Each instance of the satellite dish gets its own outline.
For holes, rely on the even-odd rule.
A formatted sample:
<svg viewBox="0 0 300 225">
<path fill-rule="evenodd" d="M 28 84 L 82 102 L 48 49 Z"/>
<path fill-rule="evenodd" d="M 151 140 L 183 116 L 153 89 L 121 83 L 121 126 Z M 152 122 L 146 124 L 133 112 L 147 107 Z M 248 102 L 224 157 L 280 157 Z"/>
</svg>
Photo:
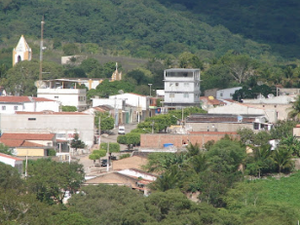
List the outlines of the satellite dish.
<svg viewBox="0 0 300 225">
<path fill-rule="evenodd" d="M 274 94 L 270 93 L 269 95 L 268 93 L 268 98 L 270 99 L 274 98 Z"/>
<path fill-rule="evenodd" d="M 46 87 L 46 83 L 40 80 L 39 80 L 35 82 L 35 86 L 38 88 L 45 88 Z"/>
</svg>

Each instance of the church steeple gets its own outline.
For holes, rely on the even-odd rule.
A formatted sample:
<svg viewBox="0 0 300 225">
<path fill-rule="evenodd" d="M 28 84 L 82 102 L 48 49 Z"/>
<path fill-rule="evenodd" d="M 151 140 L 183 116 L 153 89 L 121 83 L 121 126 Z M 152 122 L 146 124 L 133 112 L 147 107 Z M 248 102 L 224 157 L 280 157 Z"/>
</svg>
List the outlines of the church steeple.
<svg viewBox="0 0 300 225">
<path fill-rule="evenodd" d="M 32 51 L 25 39 L 23 35 L 22 35 L 19 40 L 19 41 L 17 45 L 13 50 L 13 56 L 12 62 L 13 60 L 13 66 L 17 63 L 21 61 L 27 60 L 30 61 L 32 57 Z"/>
<path fill-rule="evenodd" d="M 117 80 L 115 81 L 118 81 L 122 80 L 122 72 L 118 72 L 118 64 L 116 61 L 116 69 L 112 75 L 111 80 L 113 81 Z"/>
</svg>

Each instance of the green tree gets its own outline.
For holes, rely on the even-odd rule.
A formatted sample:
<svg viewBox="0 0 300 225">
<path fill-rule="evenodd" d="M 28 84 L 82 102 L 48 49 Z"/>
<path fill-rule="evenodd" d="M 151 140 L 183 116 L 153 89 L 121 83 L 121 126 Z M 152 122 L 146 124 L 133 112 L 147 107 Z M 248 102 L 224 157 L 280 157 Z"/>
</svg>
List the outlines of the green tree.
<svg viewBox="0 0 300 225">
<path fill-rule="evenodd" d="M 64 54 L 69 56 L 70 55 L 75 55 L 79 53 L 80 52 L 78 46 L 74 43 L 66 43 L 68 44 L 63 45 L 63 50 Z"/>
<path fill-rule="evenodd" d="M 76 149 L 75 150 L 76 152 L 78 148 L 83 148 L 85 147 L 85 143 L 81 140 L 80 141 L 79 134 L 76 132 L 74 135 L 74 137 L 71 141 L 71 147 Z"/>
<path fill-rule="evenodd" d="M 17 95 L 36 96 L 37 87 L 33 84 L 39 79 L 39 65 L 38 61 L 31 60 L 33 61 L 23 61 L 18 63 L 12 68 L 7 71 L 6 79 L 2 80 L 4 86 L 8 94 Z M 63 69 L 61 66 L 54 63 L 50 63 L 45 61 L 43 64 L 43 71 L 48 73 L 43 74 L 43 79 L 54 79 L 59 77 L 63 77 Z"/>
<path fill-rule="evenodd" d="M 8 155 L 12 155 L 12 149 L 11 149 L 7 146 L 2 143 L 0 143 L 0 153 L 7 154 Z"/>
<path fill-rule="evenodd" d="M 292 169 L 294 166 L 294 164 L 292 160 L 292 155 L 290 151 L 288 150 L 287 146 L 282 145 L 277 148 L 277 149 L 273 151 L 272 156 L 272 158 L 274 162 L 278 169 L 278 173 L 280 173 L 285 169 L 288 171 L 292 170 Z"/>
<path fill-rule="evenodd" d="M 114 127 L 114 119 L 107 113 L 96 112 L 95 115 L 95 121 L 94 119 L 95 126 L 96 128 L 97 126 L 98 130 L 100 125 L 101 133 L 105 132 L 103 131 L 108 131 L 113 129 Z"/>
<path fill-rule="evenodd" d="M 76 112 L 77 111 L 77 107 L 73 106 L 62 106 L 62 111 L 65 112 Z"/>
<path fill-rule="evenodd" d="M 252 147 L 253 152 L 252 154 L 248 156 L 248 162 L 246 166 L 246 169 L 253 175 L 258 175 L 258 178 L 260 178 L 262 174 L 263 171 L 269 172 L 272 171 L 273 167 L 273 162 L 271 156 L 271 147 L 269 144 L 265 144 L 257 147 Z"/>
<path fill-rule="evenodd" d="M 7 165 L 1 162 L 0 165 L 0 188 L 5 192 L 10 189 L 21 189 L 24 183 L 20 176 L 20 175 L 17 170 L 17 169 L 9 165 Z"/>
<path fill-rule="evenodd" d="M 30 160 L 28 163 L 28 175 L 26 183 L 30 192 L 36 195 L 36 197 L 39 201 L 44 202 L 50 204 L 57 203 L 61 203 L 67 190 L 71 192 L 69 193 L 74 193 L 79 190 L 84 180 L 84 170 L 82 165 L 77 163 L 73 163 L 69 164 L 56 162 L 52 161 L 49 159 L 39 159 L 35 161 Z"/>
<path fill-rule="evenodd" d="M 275 124 L 273 129 L 271 129 L 270 134 L 272 139 L 279 139 L 286 138 L 290 136 L 293 136 L 293 128 L 296 126 L 297 122 L 295 121 L 288 120 L 286 121 L 279 121 Z"/>
<path fill-rule="evenodd" d="M 296 100 L 293 104 L 292 109 L 291 107 L 289 114 L 288 112 L 288 117 L 295 120 L 295 121 L 299 121 L 300 119 L 300 96 L 298 96 Z"/>
</svg>

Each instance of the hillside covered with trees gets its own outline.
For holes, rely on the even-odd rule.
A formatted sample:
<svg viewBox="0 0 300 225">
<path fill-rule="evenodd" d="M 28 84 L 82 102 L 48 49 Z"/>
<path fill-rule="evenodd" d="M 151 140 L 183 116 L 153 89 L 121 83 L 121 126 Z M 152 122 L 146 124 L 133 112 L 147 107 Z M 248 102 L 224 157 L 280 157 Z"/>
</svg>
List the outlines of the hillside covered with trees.
<svg viewBox="0 0 300 225">
<path fill-rule="evenodd" d="M 147 58 L 152 57 L 165 58 L 170 54 L 175 56 L 185 51 L 201 54 L 205 58 L 215 56 L 221 56 L 231 49 L 237 52 L 253 55 L 259 55 L 269 51 L 269 46 L 264 44 L 259 44 L 252 41 L 233 34 L 226 28 L 222 26 L 211 26 L 200 20 L 187 17 L 175 9 L 165 7 L 157 1 L 153 0 L 143 1 L 134 0 L 128 1 L 115 0 L 111 1 L 107 0 L 92 0 L 88 1 L 66 0 L 61 1 L 39 0 L 33 0 L 27 1 L 17 0 L 15 1 L 5 1 L 0 4 L 1 11 L 0 18 L 0 39 L 3 46 L 8 43 L 12 44 L 11 40 L 17 40 L 21 34 L 35 38 L 39 38 L 40 34 L 40 22 L 43 15 L 45 20 L 44 38 L 53 40 L 53 48 L 59 47 L 61 42 L 95 43 L 100 46 L 103 53 L 110 51 L 116 52 L 120 54 Z"/>
<path fill-rule="evenodd" d="M 300 5 L 299 1 L 295 0 L 279 1 L 269 1 L 259 0 L 255 1 L 247 0 L 230 0 L 225 2 L 221 0 L 214 0 L 210 1 L 200 0 L 159 0 L 159 2 L 167 7 L 178 9 L 185 13 L 188 12 L 194 17 L 213 26 L 221 25 L 227 28 L 233 33 L 242 35 L 243 37 L 262 43 L 268 43 L 272 48 L 272 50 L 285 57 L 294 57 L 299 58 L 299 40 L 300 30 L 298 21 L 300 16 L 298 12 Z"/>
</svg>

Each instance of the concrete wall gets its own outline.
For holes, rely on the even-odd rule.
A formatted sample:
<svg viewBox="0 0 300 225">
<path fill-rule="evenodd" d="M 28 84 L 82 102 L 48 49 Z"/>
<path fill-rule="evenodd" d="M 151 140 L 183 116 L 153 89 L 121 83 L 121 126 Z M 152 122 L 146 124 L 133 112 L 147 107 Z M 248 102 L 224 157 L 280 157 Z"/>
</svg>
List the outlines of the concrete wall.
<svg viewBox="0 0 300 225">
<path fill-rule="evenodd" d="M 207 142 L 213 140 L 213 141 L 217 141 L 221 139 L 227 134 L 233 137 L 233 138 L 237 138 L 239 137 L 236 133 L 232 133 L 228 132 L 229 133 L 221 132 L 201 132 L 203 133 L 191 134 L 183 134 L 185 135 L 177 134 L 141 134 L 141 147 L 144 148 L 163 148 L 164 143 L 171 143 L 175 146 L 178 147 L 182 147 L 183 142 L 195 144 L 198 143 L 201 147 Z"/>
<path fill-rule="evenodd" d="M 201 131 L 202 132 L 212 131 L 225 132 L 235 132 L 240 129 L 243 128 L 248 128 L 253 130 L 253 124 L 235 123 L 188 123 L 186 124 L 192 127 L 192 131 L 197 132 Z"/>
<path fill-rule="evenodd" d="M 54 133 L 73 134 L 76 130 L 79 135 L 81 140 L 84 141 L 86 145 L 91 146 L 93 145 L 94 135 L 94 117 L 95 116 L 81 113 L 60 113 L 54 114 L 34 113 L 30 114 L 26 113 L 22 114 L 1 114 L 0 123 L 0 128 L 3 133 L 7 132 L 12 133 Z"/>
</svg>

